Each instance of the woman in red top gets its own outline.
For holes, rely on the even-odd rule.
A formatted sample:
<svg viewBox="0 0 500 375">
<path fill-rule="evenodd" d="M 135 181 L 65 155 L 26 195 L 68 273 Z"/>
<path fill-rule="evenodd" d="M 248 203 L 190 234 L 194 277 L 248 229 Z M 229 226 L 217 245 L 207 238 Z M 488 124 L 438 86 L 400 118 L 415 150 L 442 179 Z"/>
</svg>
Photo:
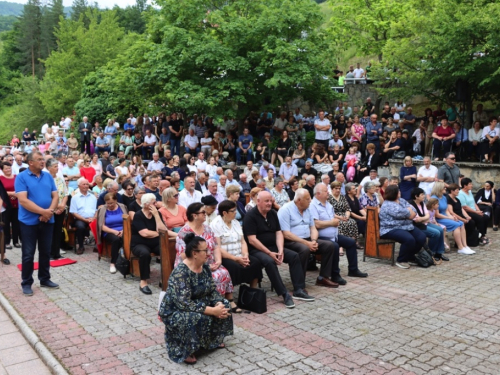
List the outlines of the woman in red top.
<svg viewBox="0 0 500 375">
<path fill-rule="evenodd" d="M 80 168 L 80 173 L 81 177 L 84 177 L 91 184 L 95 183 L 94 182 L 94 176 L 96 175 L 96 171 L 90 164 L 90 160 L 87 156 L 84 160 L 83 165 L 84 166 Z"/>
<path fill-rule="evenodd" d="M 441 118 L 441 125 L 434 129 L 432 136 L 434 138 L 433 143 L 433 150 L 432 154 L 437 156 L 435 159 L 436 161 L 440 159 L 442 154 L 441 150 L 443 149 L 445 153 L 451 151 L 452 139 L 456 137 L 454 130 L 448 125 L 448 121 L 446 117 Z"/>
<path fill-rule="evenodd" d="M 12 238 L 13 246 L 20 249 L 19 241 L 20 229 L 18 218 L 18 199 L 16 198 L 15 187 L 14 188 L 16 176 L 12 174 L 12 166 L 8 163 L 2 163 L 1 165 L 3 176 L 0 176 L 0 181 L 3 185 L 10 199 L 10 206 L 7 202 L 3 202 L 3 208 L 5 209 L 2 214 L 3 221 L 5 225 L 4 227 L 5 239 L 5 249 L 12 249 L 10 243 Z M 11 225 L 12 227 L 12 237 L 11 234 Z"/>
</svg>

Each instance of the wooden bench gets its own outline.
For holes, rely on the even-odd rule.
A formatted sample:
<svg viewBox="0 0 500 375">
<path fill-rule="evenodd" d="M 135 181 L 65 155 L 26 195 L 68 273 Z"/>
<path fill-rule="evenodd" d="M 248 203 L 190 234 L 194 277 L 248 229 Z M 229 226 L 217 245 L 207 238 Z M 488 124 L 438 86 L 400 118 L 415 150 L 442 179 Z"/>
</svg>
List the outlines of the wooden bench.
<svg viewBox="0 0 500 375">
<path fill-rule="evenodd" d="M 365 238 L 365 245 L 363 257 L 363 261 L 365 261 L 366 257 L 379 259 L 390 260 L 394 267 L 395 261 L 395 241 L 380 239 L 379 221 L 378 208 L 374 207 L 366 207 L 367 216 Z"/>
<path fill-rule="evenodd" d="M 160 232 L 160 252 L 161 274 L 160 286 L 164 292 L 168 284 L 168 279 L 173 269 L 176 255 L 175 244 L 175 238 L 169 238 L 167 233 Z M 125 214 L 123 216 L 123 243 L 124 255 L 130 262 L 130 273 L 135 277 L 140 277 L 139 262 L 139 258 L 134 256 L 131 250 L 131 221 L 129 215 Z M 151 253 L 152 258 L 159 256 L 157 254 Z"/>
<path fill-rule="evenodd" d="M 63 227 L 66 229 L 68 236 L 68 244 L 76 251 L 77 248 L 76 243 L 76 229 L 74 224 L 75 220 L 75 219 L 72 213 L 68 212 L 65 219 L 63 223 Z"/>
</svg>

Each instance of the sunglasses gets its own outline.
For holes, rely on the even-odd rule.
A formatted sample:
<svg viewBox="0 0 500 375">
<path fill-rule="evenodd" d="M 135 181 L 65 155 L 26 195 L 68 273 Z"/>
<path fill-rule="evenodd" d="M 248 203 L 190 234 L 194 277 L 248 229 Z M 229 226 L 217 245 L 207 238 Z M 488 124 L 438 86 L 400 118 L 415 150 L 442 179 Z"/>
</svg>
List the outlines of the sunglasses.
<svg viewBox="0 0 500 375">
<path fill-rule="evenodd" d="M 206 211 L 198 211 L 200 212 L 196 212 L 195 214 L 199 214 L 206 215 Z"/>
<path fill-rule="evenodd" d="M 179 194 L 176 194 L 172 197 L 174 198 L 178 198 L 179 196 Z"/>
</svg>

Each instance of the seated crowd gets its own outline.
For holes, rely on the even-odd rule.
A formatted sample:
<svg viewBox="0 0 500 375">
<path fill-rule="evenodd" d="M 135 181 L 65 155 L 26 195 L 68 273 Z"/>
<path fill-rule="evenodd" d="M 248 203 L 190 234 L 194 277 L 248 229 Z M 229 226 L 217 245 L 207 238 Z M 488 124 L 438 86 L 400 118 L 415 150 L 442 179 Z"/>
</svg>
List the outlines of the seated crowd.
<svg viewBox="0 0 500 375">
<path fill-rule="evenodd" d="M 18 140 L 9 148 L 0 146 L 0 197 L 4 204 L 5 248 L 19 247 L 18 203 L 14 186 L 16 177 L 29 167 L 29 155 L 38 151 L 43 154 L 45 170 L 54 178 L 59 203 L 54 213 L 54 231 L 50 257 L 57 260 L 64 255 L 62 230 L 68 212 L 72 215 L 76 236 L 76 254 L 83 255 L 92 228 L 96 229 L 96 244 L 108 243 L 111 248 L 110 273 L 116 273 L 116 261 L 123 243 L 124 225 L 122 216 L 127 213 L 131 220 L 131 251 L 139 259 L 140 291 L 145 294 L 153 294 L 148 285 L 152 255 L 160 253 L 159 232 L 176 238 L 176 258 L 167 293 L 161 305 L 160 315 L 167 326 L 166 338 L 170 357 L 178 362 L 196 363 L 192 349 L 184 340 L 186 334 L 198 337 L 199 346 L 209 348 L 223 347 L 222 338 L 233 331 L 229 313 L 241 313 L 233 298 L 234 287 L 244 283 L 255 287 L 262 279 L 264 269 L 274 289 L 288 309 L 295 307 L 294 299 L 313 303 L 315 299 L 306 290 L 306 271 L 320 254 L 320 267 L 315 285 L 334 289 L 348 282 L 340 275 L 339 258 L 345 254 L 348 266 L 347 276 L 366 278 L 367 274 L 359 270 L 357 250 L 364 249 L 359 237 L 365 235 L 367 206 L 379 209 L 380 237 L 402 243 L 396 265 L 407 270 L 420 248 L 428 246 L 435 258 L 447 261 L 446 231 L 451 231 L 460 254 L 475 254 L 471 247 L 490 243 L 486 235 L 489 219 L 493 218 L 493 230 L 497 230 L 500 219 L 500 195 L 489 181 L 474 197 L 470 179 L 460 176 L 452 148 L 465 146 L 467 137 L 456 138 L 460 126 L 448 124 L 447 113 L 439 115 L 435 127 L 432 110 L 409 137 L 417 121 L 410 107 L 392 108 L 385 106 L 381 124 L 368 99 L 360 113 L 341 104 L 334 115 L 319 111 L 318 116 L 305 118 L 298 109 L 293 113 L 284 112 L 273 122 L 271 113 L 263 112 L 259 118 L 253 113 L 246 119 L 242 135 L 237 136 L 237 123 L 227 118 L 217 127 L 209 117 L 195 115 L 185 126 L 181 114 L 129 117 L 123 128 L 124 132 L 118 139 L 119 125 L 112 118 L 103 131 L 97 122 L 91 127 L 87 118 L 78 126 L 80 149 L 73 132 L 67 139 L 63 131 L 71 129 L 64 118 L 59 126 L 42 128 L 42 142 L 26 129 L 21 148 Z M 478 149 L 474 142 L 466 143 L 479 159 L 491 162 L 496 153 L 498 135 L 496 119 L 492 118 Z M 396 156 L 405 160 L 399 176 L 378 178 L 378 168 Z M 289 293 L 279 271 L 281 263 L 288 264 L 293 292 Z M 180 328 L 175 312 L 185 305 L 187 326 Z M 440 157 L 443 152 L 445 164 L 438 169 L 432 165 L 430 154 Z M 411 161 L 414 155 L 424 155 L 424 165 L 418 171 Z M 315 141 L 311 148 L 304 148 L 307 131 L 314 131 Z M 271 151 L 271 135 L 279 141 Z M 434 143 L 427 153 L 428 138 Z M 254 144 L 254 136 L 262 139 Z"/>
</svg>

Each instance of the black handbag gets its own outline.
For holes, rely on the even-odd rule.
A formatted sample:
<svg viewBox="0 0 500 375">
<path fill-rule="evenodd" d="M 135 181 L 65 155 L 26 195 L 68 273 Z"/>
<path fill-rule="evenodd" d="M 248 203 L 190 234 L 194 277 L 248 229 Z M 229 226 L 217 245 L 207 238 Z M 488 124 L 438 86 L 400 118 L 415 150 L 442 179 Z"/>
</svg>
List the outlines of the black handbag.
<svg viewBox="0 0 500 375">
<path fill-rule="evenodd" d="M 416 254 L 415 255 L 415 260 L 416 262 L 420 267 L 427 268 L 433 265 L 435 265 L 435 262 L 430 251 L 424 248 L 423 248 Z"/>
<path fill-rule="evenodd" d="M 238 302 L 237 304 L 239 308 L 251 311 L 255 313 L 260 314 L 267 312 L 267 303 L 266 294 L 265 290 L 256 288 L 252 288 L 244 284 L 242 284 L 239 289 Z"/>
<path fill-rule="evenodd" d="M 124 279 L 130 272 L 130 262 L 129 260 L 125 258 L 123 249 L 122 247 L 119 251 L 117 259 L 115 264 L 115 268 L 124 276 Z"/>
</svg>

